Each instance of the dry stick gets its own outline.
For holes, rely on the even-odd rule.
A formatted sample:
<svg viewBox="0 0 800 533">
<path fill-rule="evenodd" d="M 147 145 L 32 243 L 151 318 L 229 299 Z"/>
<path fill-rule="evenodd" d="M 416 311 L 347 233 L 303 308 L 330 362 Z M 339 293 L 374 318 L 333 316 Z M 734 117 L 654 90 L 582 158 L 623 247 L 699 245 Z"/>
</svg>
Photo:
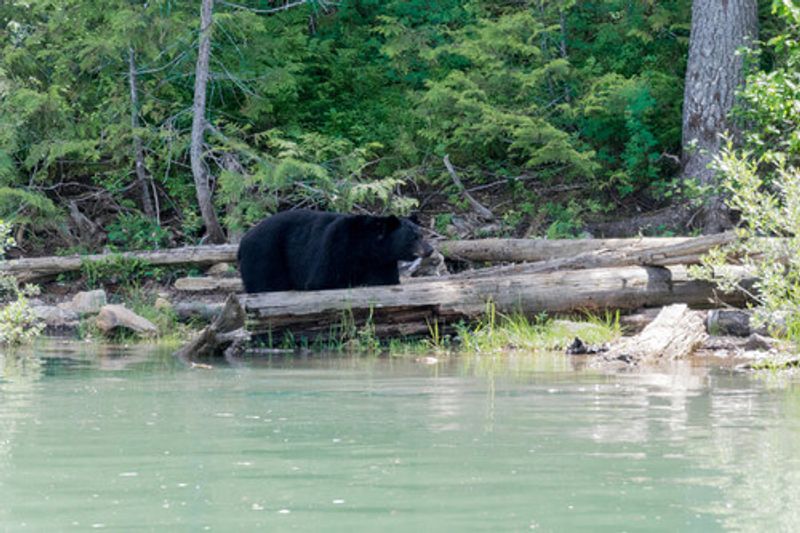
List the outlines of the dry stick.
<svg viewBox="0 0 800 533">
<path fill-rule="evenodd" d="M 145 166 L 143 146 L 142 139 L 139 132 L 139 105 L 137 79 L 137 74 L 134 49 L 130 46 L 129 51 L 129 81 L 131 113 L 131 126 L 134 144 L 135 171 L 144 213 L 148 218 L 156 218 L 156 213 L 153 202 L 150 196 L 150 188 L 148 184 L 148 178 Z"/>
<path fill-rule="evenodd" d="M 475 199 L 466 189 L 462 183 L 449 159 L 449 155 L 445 155 L 443 161 L 453 181 L 470 204 L 472 207 L 482 219 L 489 221 L 494 220 L 494 216 L 492 212 Z"/>
</svg>

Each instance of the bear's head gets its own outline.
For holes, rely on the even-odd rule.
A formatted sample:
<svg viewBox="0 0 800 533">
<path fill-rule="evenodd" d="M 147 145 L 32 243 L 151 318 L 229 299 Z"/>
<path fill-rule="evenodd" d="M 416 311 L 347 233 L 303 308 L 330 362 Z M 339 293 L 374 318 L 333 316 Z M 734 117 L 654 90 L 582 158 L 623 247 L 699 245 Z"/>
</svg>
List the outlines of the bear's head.
<svg viewBox="0 0 800 533">
<path fill-rule="evenodd" d="M 393 215 L 382 217 L 369 217 L 368 223 L 378 244 L 379 258 L 391 261 L 411 261 L 417 258 L 429 256 L 433 251 L 433 247 L 425 240 L 420 227 L 416 223 L 416 217 L 400 218 Z"/>
</svg>

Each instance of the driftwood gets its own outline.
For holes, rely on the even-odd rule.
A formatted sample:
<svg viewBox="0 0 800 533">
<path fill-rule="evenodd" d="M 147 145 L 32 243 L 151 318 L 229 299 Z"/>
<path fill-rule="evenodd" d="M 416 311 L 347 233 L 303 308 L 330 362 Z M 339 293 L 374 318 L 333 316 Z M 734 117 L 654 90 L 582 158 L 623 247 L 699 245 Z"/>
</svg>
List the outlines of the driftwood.
<svg viewBox="0 0 800 533">
<path fill-rule="evenodd" d="M 107 261 L 112 258 L 119 257 L 144 261 L 153 265 L 181 265 L 185 264 L 210 265 L 215 263 L 236 261 L 237 245 L 218 245 L 216 246 L 201 246 L 177 248 L 167 250 L 136 252 L 127 252 L 115 254 L 104 254 L 63 256 L 28 258 L 4 261 L 0 261 L 0 273 L 14 275 L 21 283 L 56 275 L 65 272 L 80 270 L 83 264 Z"/>
<path fill-rule="evenodd" d="M 173 285 L 176 290 L 187 292 L 243 292 L 243 285 L 240 278 L 200 277 L 184 277 L 176 280 Z"/>
<path fill-rule="evenodd" d="M 635 311 L 629 314 L 619 316 L 619 321 L 621 329 L 624 335 L 634 335 L 639 333 L 654 320 L 660 311 L 660 308 L 643 308 Z"/>
<path fill-rule="evenodd" d="M 274 341 L 286 337 L 329 340 L 343 337 L 367 324 L 378 337 L 428 334 L 434 325 L 442 332 L 446 326 L 462 320 L 471 320 L 485 315 L 489 302 L 501 313 L 521 312 L 532 316 L 541 312 L 558 313 L 612 309 L 634 309 L 646 306 L 660 306 L 680 302 L 699 307 L 710 307 L 718 304 L 720 300 L 732 305 L 744 304 L 743 294 L 719 295 L 711 283 L 688 279 L 685 267 L 629 267 L 514 275 L 494 278 L 427 280 L 402 285 L 318 291 L 292 291 L 230 296 L 225 308 L 238 304 L 247 316 L 247 330 L 254 335 L 265 335 Z M 211 333 L 203 333 L 203 345 L 212 341 L 221 330 L 219 326 Z"/>
<path fill-rule="evenodd" d="M 623 339 L 593 362 L 593 366 L 620 365 L 632 365 L 662 361 L 668 361 L 687 357 L 707 339 L 705 323 L 699 312 L 690 310 L 686 304 L 675 304 L 663 308 L 655 319 L 637 335 Z"/>
<path fill-rule="evenodd" d="M 585 239 L 563 240 L 523 239 L 488 239 L 440 242 L 439 248 L 445 257 L 473 261 L 500 262 L 531 262 L 540 263 L 543 270 L 561 268 L 597 268 L 606 266 L 635 264 L 652 265 L 691 264 L 699 261 L 699 257 L 712 248 L 733 242 L 736 237 L 733 232 L 698 237 L 620 239 Z"/>
<path fill-rule="evenodd" d="M 544 264 L 534 267 L 542 271 L 560 268 L 594 268 L 619 264 L 667 265 L 696 262 L 698 257 L 712 247 L 730 242 L 732 235 L 728 233 L 696 238 L 687 237 L 671 238 L 546 240 L 538 239 L 487 239 L 463 241 L 442 241 L 436 245 L 446 258 L 482 262 L 526 262 L 557 261 L 549 266 Z M 65 272 L 80 270 L 82 264 L 105 261 L 115 257 L 121 257 L 141 260 L 153 265 L 211 265 L 217 263 L 236 263 L 237 246 L 233 244 L 187 247 L 164 250 L 78 256 L 28 258 L 0 261 L 0 273 L 15 275 L 21 283 L 49 277 Z"/>
<path fill-rule="evenodd" d="M 745 302 L 742 294 L 719 295 L 712 283 L 689 279 L 685 267 L 623 267 L 577 271 L 563 271 L 487 278 L 420 281 L 403 285 L 323 291 L 261 293 L 241 296 L 239 300 L 250 317 L 248 328 L 254 333 L 289 331 L 296 335 L 313 336 L 327 331 L 344 320 L 364 321 L 370 317 L 379 335 L 395 335 L 427 333 L 429 325 L 434 323 L 445 324 L 465 319 L 473 319 L 484 314 L 490 301 L 501 313 L 522 312 L 531 316 L 541 312 L 562 313 L 585 310 L 628 309 L 684 303 L 697 307 L 711 307 L 722 301 L 731 305 L 740 305 Z"/>
<path fill-rule="evenodd" d="M 692 238 L 667 239 L 668 243 L 655 246 L 652 239 L 648 240 L 651 244 L 643 247 L 639 242 L 630 242 L 621 248 L 613 249 L 606 248 L 580 253 L 574 256 L 542 261 L 472 270 L 438 278 L 451 280 L 484 278 L 552 272 L 559 270 L 571 270 L 638 265 L 653 266 L 664 266 L 697 263 L 702 255 L 711 248 L 731 242 L 736 236 L 732 233 L 721 234 Z M 191 292 L 208 292 L 215 291 L 238 292 L 242 290 L 241 281 L 235 278 L 194 277 L 177 279 L 174 286 L 177 290 Z M 523 241 L 529 245 L 528 251 L 541 252 L 540 242 L 533 240 L 496 240 L 488 239 L 483 241 L 463 241 L 473 243 L 483 242 L 481 250 L 486 253 L 494 248 L 488 244 L 497 243 L 498 247 L 494 251 L 510 257 L 523 258 L 525 249 L 516 241 Z M 587 243 L 579 241 L 545 241 L 545 242 L 566 244 L 568 242 L 578 242 L 577 249 L 581 249 Z M 409 278 L 408 283 L 426 282 L 426 278 Z M 564 254 L 569 248 L 564 245 L 559 250 L 551 249 Z M 512 248 L 504 248 L 507 244 Z"/>
<path fill-rule="evenodd" d="M 245 317 L 243 309 L 240 305 L 236 296 L 230 295 L 227 300 L 220 315 L 194 339 L 175 353 L 178 358 L 187 362 L 201 361 L 221 356 L 228 358 L 236 353 L 250 338 L 249 332 L 245 330 Z"/>
</svg>

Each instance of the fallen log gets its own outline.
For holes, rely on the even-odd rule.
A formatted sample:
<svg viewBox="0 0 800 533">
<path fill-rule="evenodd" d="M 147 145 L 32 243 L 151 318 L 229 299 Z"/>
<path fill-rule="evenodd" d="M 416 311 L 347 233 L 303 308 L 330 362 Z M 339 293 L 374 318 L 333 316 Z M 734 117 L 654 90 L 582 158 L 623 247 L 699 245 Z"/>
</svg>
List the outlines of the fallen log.
<svg viewBox="0 0 800 533">
<path fill-rule="evenodd" d="M 436 247 L 447 259 L 477 262 L 532 262 L 552 260 L 600 250 L 616 249 L 620 248 L 637 249 L 655 248 L 687 242 L 696 239 L 695 237 L 667 237 L 647 238 L 636 238 L 604 239 L 513 239 L 492 238 L 469 240 L 452 240 L 440 242 Z"/>
<path fill-rule="evenodd" d="M 705 322 L 700 312 L 690 310 L 686 304 L 675 304 L 663 308 L 655 319 L 638 334 L 632 337 L 626 337 L 619 341 L 607 351 L 593 361 L 591 365 L 601 367 L 645 364 L 660 361 L 669 361 L 686 357 L 703 344 L 707 337 Z"/>
<path fill-rule="evenodd" d="M 173 285 L 176 290 L 186 292 L 243 292 L 243 286 L 241 278 L 235 277 L 230 278 L 208 277 L 184 277 L 176 280 Z"/>
<path fill-rule="evenodd" d="M 186 264 L 203 265 L 209 265 L 221 262 L 235 262 L 238 245 L 215 245 L 213 246 L 198 246 L 177 248 L 165 250 L 128 252 L 105 254 L 61 256 L 15 259 L 17 260 L 0 261 L 0 272 L 15 276 L 21 282 L 27 282 L 49 277 L 65 272 L 80 270 L 83 264 L 101 262 L 117 258 L 140 260 L 152 265 L 182 265 Z"/>
<path fill-rule="evenodd" d="M 236 296 L 232 295 L 227 299 L 220 315 L 194 339 L 175 353 L 176 357 L 186 362 L 193 362 L 205 360 L 221 356 L 229 357 L 236 354 L 246 342 L 250 340 L 249 332 L 244 329 L 245 321 L 244 310 L 240 305 Z"/>
<path fill-rule="evenodd" d="M 499 313 L 535 315 L 542 312 L 555 313 L 631 309 L 648 306 L 661 306 L 679 302 L 696 307 L 711 307 L 723 302 L 729 305 L 742 305 L 746 301 L 743 294 L 719 295 L 712 283 L 689 279 L 685 268 L 633 267 L 562 271 L 475 279 L 429 279 L 401 285 L 318 291 L 293 291 L 240 295 L 236 299 L 247 319 L 247 330 L 254 335 L 264 335 L 276 343 L 287 337 L 329 340 L 341 339 L 367 325 L 377 337 L 426 335 L 434 325 L 442 331 L 445 326 L 464 320 L 473 320 L 485 315 L 490 302 Z"/>
<path fill-rule="evenodd" d="M 542 239 L 487 239 L 464 241 L 442 241 L 437 245 L 446 258 L 483 262 L 529 262 L 565 260 L 552 268 L 594 268 L 615 264 L 615 251 L 630 264 L 664 265 L 696 262 L 696 258 L 710 248 L 731 241 L 730 233 L 695 238 L 691 237 L 663 238 L 546 240 Z M 152 265 L 211 265 L 217 263 L 236 263 L 237 244 L 186 247 L 164 250 L 129 252 L 106 254 L 42 257 L 0 261 L 0 272 L 14 275 L 21 283 L 49 277 L 65 272 L 80 270 L 83 264 L 107 261 L 114 258 L 123 258 L 140 260 Z M 597 259 L 584 255 L 593 253 L 597 253 Z"/>
<path fill-rule="evenodd" d="M 600 249 L 579 254 L 575 256 L 535 262 L 478 269 L 441 277 L 437 279 L 470 279 L 552 272 L 558 270 L 572 270 L 640 265 L 645 266 L 666 266 L 698 263 L 702 255 L 712 248 L 732 242 L 735 238 L 734 232 L 729 232 L 695 238 L 680 238 L 666 245 L 652 246 L 642 248 L 637 242 L 618 249 Z M 241 280 L 235 278 L 194 277 L 177 279 L 174 286 L 177 290 L 191 292 L 209 292 L 218 291 L 241 292 L 242 288 Z M 426 278 L 409 278 L 408 283 L 424 282 Z M 512 239 L 496 241 L 513 242 L 518 241 Z M 490 238 L 483 241 L 495 241 Z"/>
<path fill-rule="evenodd" d="M 576 269 L 599 268 L 614 266 L 640 265 L 661 266 L 698 263 L 701 257 L 712 248 L 731 243 L 737 238 L 734 231 L 693 238 L 592 239 L 554 241 L 522 239 L 486 239 L 479 241 L 449 241 L 441 245 L 442 253 L 449 258 L 463 257 L 472 260 L 487 260 L 490 256 L 494 261 L 515 262 L 529 262 L 525 265 L 498 267 L 497 273 L 518 271 L 533 272 L 543 272 L 561 269 Z"/>
</svg>

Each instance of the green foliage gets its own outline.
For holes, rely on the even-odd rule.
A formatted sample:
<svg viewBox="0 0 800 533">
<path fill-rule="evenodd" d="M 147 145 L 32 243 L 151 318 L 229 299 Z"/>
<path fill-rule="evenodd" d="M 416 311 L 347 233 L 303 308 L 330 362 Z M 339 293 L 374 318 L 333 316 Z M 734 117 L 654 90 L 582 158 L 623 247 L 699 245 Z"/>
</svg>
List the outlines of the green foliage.
<svg viewBox="0 0 800 533">
<path fill-rule="evenodd" d="M 26 190 L 22 188 L 0 187 L 0 217 L 17 225 L 30 224 L 37 228 L 52 228 L 64 219 L 60 211 L 49 198 L 39 193 Z"/>
<path fill-rule="evenodd" d="M 581 210 L 576 201 L 570 201 L 566 207 L 552 203 L 546 204 L 546 210 L 549 216 L 553 221 L 546 230 L 546 235 L 549 239 L 572 238 L 576 237 L 582 227 Z"/>
<path fill-rule="evenodd" d="M 448 153 L 467 186 L 505 180 L 496 190 L 510 226 L 516 228 L 556 199 L 543 197 L 536 191 L 551 185 L 575 185 L 577 207 L 597 211 L 640 200 L 650 205 L 669 199 L 674 168 L 663 155 L 680 153 L 681 106 L 691 0 L 648 2 L 609 0 L 589 2 L 454 0 L 341 0 L 333 10 L 316 1 L 271 15 L 215 3 L 205 151 L 216 205 L 228 229 L 236 231 L 277 210 L 295 206 L 404 212 L 432 191 L 448 194 L 454 190 L 440 160 Z M 122 248 L 163 246 L 171 236 L 196 243 L 203 235 L 188 158 L 199 11 L 192 2 L 105 0 L 15 0 L 0 3 L 0 215 L 40 231 L 57 219 L 61 201 L 76 199 L 81 209 L 106 224 L 115 213 L 141 210 L 134 182 L 134 137 L 143 141 L 146 173 L 151 176 L 165 230 L 142 218 L 121 218 L 108 225 L 110 243 Z M 780 137 L 794 155 L 799 142 L 790 100 L 796 95 L 795 41 L 781 32 L 772 39 L 776 69 L 748 88 L 742 97 L 759 102 L 764 109 L 742 112 L 743 123 L 765 123 L 752 142 L 767 146 Z M 128 83 L 129 52 L 133 51 L 138 75 L 139 108 L 132 111 Z M 775 4 L 786 24 L 793 24 L 794 3 Z M 549 215 L 555 234 L 574 234 L 556 214 Z M 131 128 L 131 111 L 139 116 L 139 128 Z M 275 3 L 240 2 L 258 8 Z"/>
<path fill-rule="evenodd" d="M 123 213 L 108 225 L 108 241 L 120 250 L 152 250 L 164 247 L 169 243 L 171 235 L 169 231 L 157 224 L 155 220 L 138 213 Z"/>
<path fill-rule="evenodd" d="M 725 290 L 742 288 L 734 272 L 724 268 L 726 258 L 734 253 L 758 280 L 755 285 L 756 317 L 759 321 L 773 324 L 784 321 L 788 332 L 795 342 L 800 342 L 800 221 L 800 156 L 797 133 L 800 101 L 795 70 L 800 61 L 800 47 L 795 45 L 800 34 L 800 16 L 791 3 L 775 1 L 774 8 L 786 21 L 785 32 L 769 41 L 779 61 L 772 72 L 754 72 L 749 75 L 737 115 L 747 119 L 748 129 L 743 133 L 743 146 L 735 148 L 730 142 L 715 161 L 715 165 L 722 177 L 722 184 L 729 194 L 729 206 L 740 214 L 739 241 L 709 254 L 694 275 L 716 281 Z"/>
<path fill-rule="evenodd" d="M 0 277 L 0 291 L 4 294 L 6 302 L 0 308 L 0 344 L 7 346 L 13 346 L 30 342 L 41 334 L 44 325 L 30 305 L 29 298 L 38 295 L 39 287 L 34 285 L 19 286 L 15 278 L 3 273 Z M 0 220 L 0 255 L 4 254 L 7 247 L 15 244 L 11 234 L 11 226 Z"/>
<path fill-rule="evenodd" d="M 283 206 L 304 204 L 331 210 L 350 211 L 357 204 L 385 207 L 395 212 L 406 213 L 416 206 L 416 201 L 397 193 L 402 182 L 398 177 L 390 176 L 379 179 L 370 179 L 366 174 L 381 146 L 375 143 L 362 147 L 355 147 L 348 141 L 314 133 L 303 134 L 295 139 L 278 130 L 271 130 L 256 137 L 263 140 L 268 157 L 257 157 L 252 173 L 244 176 L 231 172 L 223 172 L 220 178 L 219 202 L 230 206 L 225 221 L 228 226 L 235 229 L 245 228 Z"/>
<path fill-rule="evenodd" d="M 99 260 L 95 261 L 82 260 L 80 272 L 85 284 L 88 289 L 93 289 L 110 286 L 116 286 L 124 293 L 131 293 L 147 280 L 158 280 L 167 275 L 166 269 L 151 265 L 148 261 L 140 259 L 117 254 L 111 254 Z"/>
<path fill-rule="evenodd" d="M 515 313 L 508 315 L 498 313 L 493 303 L 489 302 L 483 319 L 472 325 L 463 324 L 458 327 L 458 337 L 461 343 L 460 350 L 469 353 L 487 353 L 506 352 L 510 350 L 528 350 L 533 351 L 562 350 L 577 336 L 589 344 L 599 344 L 611 341 L 622 334 L 618 315 L 608 315 L 601 317 L 589 315 L 581 322 L 571 322 L 560 320 L 555 320 L 543 314 L 532 319 L 520 313 Z"/>
</svg>

